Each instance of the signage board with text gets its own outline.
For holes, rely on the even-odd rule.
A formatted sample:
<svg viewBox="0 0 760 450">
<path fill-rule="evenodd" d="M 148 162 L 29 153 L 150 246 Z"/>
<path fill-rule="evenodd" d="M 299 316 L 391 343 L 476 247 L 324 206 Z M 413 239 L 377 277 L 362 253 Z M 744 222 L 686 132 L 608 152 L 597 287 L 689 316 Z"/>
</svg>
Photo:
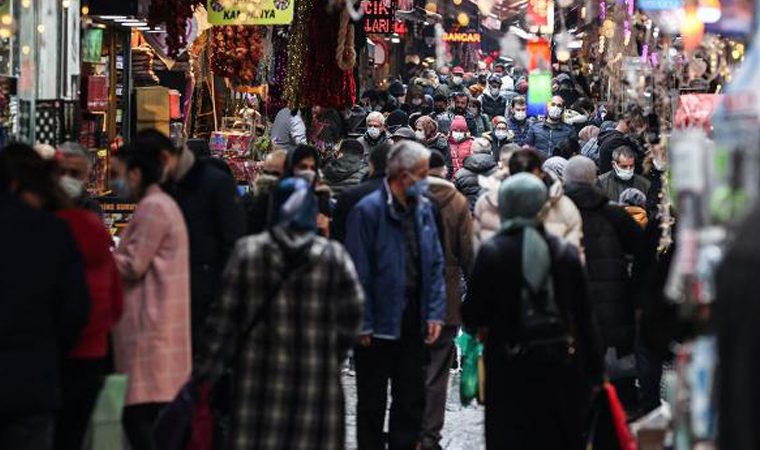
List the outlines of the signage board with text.
<svg viewBox="0 0 760 450">
<path fill-rule="evenodd" d="M 295 0 L 208 0 L 208 20 L 211 25 L 286 25 L 291 23 L 293 19 Z"/>
<path fill-rule="evenodd" d="M 397 0 L 366 0 L 362 2 L 362 9 L 364 13 L 364 28 L 366 33 L 371 34 L 393 34 L 396 30 L 396 21 L 395 17 L 397 6 Z"/>
</svg>

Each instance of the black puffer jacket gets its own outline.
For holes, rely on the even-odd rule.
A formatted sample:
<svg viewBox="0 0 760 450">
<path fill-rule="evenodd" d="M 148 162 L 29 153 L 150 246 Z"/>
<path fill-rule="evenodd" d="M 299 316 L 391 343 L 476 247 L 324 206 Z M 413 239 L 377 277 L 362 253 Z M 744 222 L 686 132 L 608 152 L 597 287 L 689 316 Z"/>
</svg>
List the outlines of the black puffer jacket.
<svg viewBox="0 0 760 450">
<path fill-rule="evenodd" d="M 454 183 L 458 190 L 467 197 L 470 209 L 473 210 L 476 203 L 482 192 L 482 188 L 479 183 L 478 175 L 489 176 L 494 174 L 498 168 L 496 163 L 491 154 L 478 153 L 468 156 L 464 161 L 463 168 L 458 172 L 454 178 Z"/>
<path fill-rule="evenodd" d="M 448 139 L 444 134 L 438 133 L 433 139 L 425 144 L 429 150 L 435 150 L 439 152 L 444 156 L 445 162 L 447 168 L 448 176 L 450 179 L 453 172 L 453 163 L 451 159 L 450 148 L 448 141 Z"/>
<path fill-rule="evenodd" d="M 633 256 L 638 265 L 644 257 L 646 245 L 643 231 L 630 216 L 620 207 L 611 203 L 597 187 L 589 184 L 567 183 L 565 194 L 573 200 L 581 213 L 583 225 L 585 255 L 590 284 L 590 295 L 591 303 L 600 326 L 603 342 L 606 348 L 613 347 L 618 348 L 618 356 L 628 354 L 632 351 L 635 335 L 635 308 L 636 290 L 629 275 L 629 256 Z"/>
<path fill-rule="evenodd" d="M 487 115 L 492 119 L 498 116 L 505 116 L 508 103 L 507 97 L 501 92 L 497 97 L 493 97 L 490 92 L 486 92 L 481 95 L 480 99 L 483 113 Z"/>
<path fill-rule="evenodd" d="M 365 162 L 359 157 L 350 156 L 332 160 L 326 164 L 323 168 L 324 181 L 331 189 L 336 196 L 348 189 L 361 183 L 367 172 L 368 168 Z"/>
</svg>

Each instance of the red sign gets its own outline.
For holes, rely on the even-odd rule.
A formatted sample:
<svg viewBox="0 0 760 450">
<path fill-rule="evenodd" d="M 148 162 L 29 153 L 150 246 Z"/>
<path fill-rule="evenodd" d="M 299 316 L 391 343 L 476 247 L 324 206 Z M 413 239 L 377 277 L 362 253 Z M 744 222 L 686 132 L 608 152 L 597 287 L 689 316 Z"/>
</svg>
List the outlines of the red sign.
<svg viewBox="0 0 760 450">
<path fill-rule="evenodd" d="M 364 28 L 366 33 L 383 34 L 391 34 L 395 32 L 396 27 L 395 16 L 397 4 L 397 0 L 365 0 L 362 4 L 362 8 L 364 12 Z"/>
<path fill-rule="evenodd" d="M 481 35 L 478 33 L 471 33 L 467 32 L 465 33 L 444 33 L 442 40 L 445 42 L 453 42 L 476 43 L 481 43 Z"/>
</svg>

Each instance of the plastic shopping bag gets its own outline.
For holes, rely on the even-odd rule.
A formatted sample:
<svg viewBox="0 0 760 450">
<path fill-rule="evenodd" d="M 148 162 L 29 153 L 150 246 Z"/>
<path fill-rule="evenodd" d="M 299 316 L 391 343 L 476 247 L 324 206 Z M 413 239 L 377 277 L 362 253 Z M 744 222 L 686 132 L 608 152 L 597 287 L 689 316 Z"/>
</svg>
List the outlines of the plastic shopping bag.
<svg viewBox="0 0 760 450">
<path fill-rule="evenodd" d="M 127 376 L 122 374 L 112 374 L 107 377 L 98 399 L 92 416 L 87 438 L 85 448 L 95 450 L 121 450 L 125 448 L 121 421 L 127 387 Z"/>
<path fill-rule="evenodd" d="M 464 407 L 468 405 L 479 395 L 479 363 L 483 350 L 483 344 L 478 341 L 476 337 L 465 332 L 457 338 L 457 343 L 461 350 L 462 354 L 462 368 L 460 384 L 460 399 Z"/>
</svg>

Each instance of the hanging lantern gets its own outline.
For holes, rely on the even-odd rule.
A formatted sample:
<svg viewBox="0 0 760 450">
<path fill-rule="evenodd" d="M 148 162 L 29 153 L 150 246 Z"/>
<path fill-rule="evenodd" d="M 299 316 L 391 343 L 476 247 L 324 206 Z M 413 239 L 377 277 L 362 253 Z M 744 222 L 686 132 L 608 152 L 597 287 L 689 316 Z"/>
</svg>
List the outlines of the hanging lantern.
<svg viewBox="0 0 760 450">
<path fill-rule="evenodd" d="M 457 16 L 457 20 L 459 24 L 463 27 L 464 27 L 468 26 L 470 21 L 469 17 L 466 13 L 462 12 Z"/>
</svg>

